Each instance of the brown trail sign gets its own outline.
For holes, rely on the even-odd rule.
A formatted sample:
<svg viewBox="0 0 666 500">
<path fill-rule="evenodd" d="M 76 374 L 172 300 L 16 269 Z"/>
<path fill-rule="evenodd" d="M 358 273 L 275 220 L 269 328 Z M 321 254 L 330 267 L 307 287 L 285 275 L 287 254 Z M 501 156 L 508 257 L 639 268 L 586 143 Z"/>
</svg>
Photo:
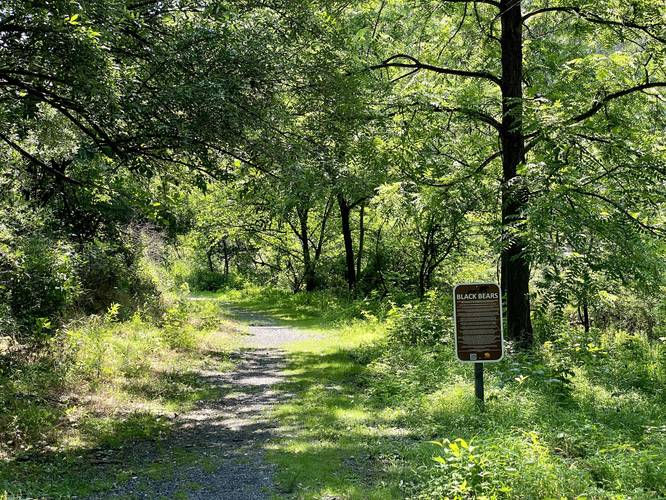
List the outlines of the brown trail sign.
<svg viewBox="0 0 666 500">
<path fill-rule="evenodd" d="M 475 373 L 475 394 L 482 405 L 484 400 L 483 367 L 483 362 L 495 362 L 501 360 L 504 352 L 503 345 L 503 326 L 501 294 L 498 284 L 480 283 L 456 285 L 453 290 L 454 300 L 454 326 L 456 355 L 459 361 L 467 363 L 474 363 Z"/>
<path fill-rule="evenodd" d="M 458 360 L 464 362 L 488 362 L 499 361 L 503 356 L 503 339 L 501 293 L 497 284 L 459 284 L 454 287 L 454 322 L 456 353 Z"/>
</svg>

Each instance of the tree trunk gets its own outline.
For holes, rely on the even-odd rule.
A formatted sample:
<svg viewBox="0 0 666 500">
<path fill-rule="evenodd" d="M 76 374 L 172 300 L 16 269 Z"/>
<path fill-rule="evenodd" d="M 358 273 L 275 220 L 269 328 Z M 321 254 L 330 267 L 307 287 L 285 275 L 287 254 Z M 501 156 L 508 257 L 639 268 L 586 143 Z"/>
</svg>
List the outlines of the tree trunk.
<svg viewBox="0 0 666 500">
<path fill-rule="evenodd" d="M 359 239 L 358 254 L 356 258 L 356 276 L 359 280 L 361 273 L 362 261 L 364 246 L 364 238 L 365 230 L 364 221 L 365 205 L 361 204 L 360 208 L 359 221 Z"/>
<path fill-rule="evenodd" d="M 208 268 L 211 273 L 215 272 L 215 268 L 212 257 L 213 251 L 212 247 L 206 251 L 207 262 L 208 264 Z"/>
<path fill-rule="evenodd" d="M 589 333 L 590 329 L 589 306 L 588 308 L 587 300 L 586 300 L 583 305 L 583 315 L 584 329 L 586 333 Z"/>
<path fill-rule="evenodd" d="M 420 242 L 422 250 L 419 269 L 418 297 L 423 297 L 428 285 L 428 280 L 427 276 L 428 272 L 428 263 L 431 257 L 431 251 L 432 247 L 431 243 L 433 238 L 432 227 L 429 223 L 425 236 L 425 241 Z"/>
<path fill-rule="evenodd" d="M 316 286 L 315 279 L 314 268 L 310 254 L 309 236 L 307 223 L 308 221 L 308 210 L 297 209 L 300 226 L 300 234 L 299 236 L 301 241 L 304 267 L 304 279 L 306 291 L 310 292 L 314 290 Z"/>
<path fill-rule="evenodd" d="M 224 261 L 224 273 L 225 279 L 227 279 L 229 275 L 229 255 L 227 243 L 227 239 L 223 237 L 222 243 L 223 247 Z"/>
<path fill-rule="evenodd" d="M 419 299 L 423 297 L 427 288 L 426 265 L 426 257 L 427 256 L 423 255 L 421 261 L 419 272 L 418 295 Z"/>
<path fill-rule="evenodd" d="M 345 249 L 346 269 L 345 277 L 349 286 L 350 290 L 355 288 L 356 284 L 356 272 L 354 254 L 353 243 L 350 224 L 350 212 L 351 210 L 347 201 L 342 193 L 338 193 L 337 196 L 340 212 L 342 231 Z"/>
<path fill-rule="evenodd" d="M 502 66 L 501 88 L 502 92 L 502 123 L 501 134 L 503 169 L 502 204 L 503 245 L 502 256 L 502 291 L 506 295 L 508 338 L 514 341 L 521 347 L 531 347 L 533 340 L 533 334 L 530 316 L 529 285 L 529 263 L 525 254 L 525 247 L 520 235 L 516 235 L 513 229 L 520 230 L 522 211 L 527 202 L 527 190 L 517 173 L 519 165 L 523 163 L 525 158 L 525 144 L 522 119 L 523 109 L 522 100 L 522 16 L 520 0 L 500 0 L 502 32 L 501 36 Z"/>
</svg>

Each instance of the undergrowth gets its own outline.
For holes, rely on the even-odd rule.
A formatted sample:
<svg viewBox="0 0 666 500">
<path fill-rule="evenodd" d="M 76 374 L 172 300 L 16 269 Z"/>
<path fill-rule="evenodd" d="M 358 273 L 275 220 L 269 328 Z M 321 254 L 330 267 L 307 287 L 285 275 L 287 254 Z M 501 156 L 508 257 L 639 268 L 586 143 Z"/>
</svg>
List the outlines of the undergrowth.
<svg viewBox="0 0 666 500">
<path fill-rule="evenodd" d="M 558 325 L 552 340 L 533 353 L 510 353 L 502 362 L 486 366 L 486 403 L 483 412 L 475 402 L 472 367 L 456 361 L 452 350 L 450 324 L 428 313 L 438 304 L 393 307 L 383 315 L 371 306 L 322 296 L 313 298 L 282 294 L 277 301 L 265 298 L 274 292 L 244 292 L 223 295 L 224 299 L 273 314 L 287 324 L 321 330 L 325 337 L 292 346 L 288 380 L 282 388 L 296 396 L 275 411 L 287 435 L 273 445 L 269 457 L 278 464 L 280 494 L 298 498 L 657 498 L 666 497 L 666 346 L 643 335 L 610 330 L 587 333 L 568 325 Z"/>
<path fill-rule="evenodd" d="M 310 326 L 320 329 L 340 326 L 354 320 L 365 320 L 372 321 L 385 319 L 393 307 L 406 300 L 406 296 L 381 298 L 374 296 L 363 298 L 357 298 L 353 294 L 341 292 L 336 293 L 325 290 L 295 293 L 277 288 L 253 286 L 248 286 L 241 289 L 232 289 L 216 293 L 201 292 L 197 295 L 204 297 L 216 297 L 224 302 L 228 302 L 269 315 L 276 319 L 285 321 L 292 325 L 306 328 Z"/>
<path fill-rule="evenodd" d="M 2 375 L 0 424 L 3 460 L 0 464 L 0 488 L 15 496 L 82 495 L 104 490 L 137 472 L 139 465 L 132 462 L 141 442 L 157 443 L 170 432 L 173 414 L 187 409 L 194 401 L 216 395 L 192 373 L 198 365 L 214 363 L 221 369 L 229 366 L 227 354 L 233 343 L 233 325 L 220 325 L 220 307 L 239 306 L 268 314 L 285 325 L 317 330 L 318 336 L 288 346 L 290 363 L 282 390 L 295 396 L 274 408 L 282 436 L 270 442 L 267 458 L 277 464 L 278 495 L 299 498 L 488 498 L 662 498 L 666 496 L 666 351 L 663 340 L 618 330 L 582 330 L 563 323 L 550 325 L 549 341 L 530 353 L 509 352 L 503 362 L 486 365 L 486 406 L 481 410 L 474 397 L 472 368 L 454 360 L 446 302 L 435 294 L 415 305 L 337 297 L 329 293 L 295 294 L 257 288 L 201 295 L 197 301 L 174 303 L 156 326 L 135 315 L 130 321 L 118 321 L 116 312 L 71 325 L 53 340 L 52 349 L 24 356 L 20 362 L 4 368 Z M 126 463 L 107 462 L 110 457 L 127 459 Z"/>
<path fill-rule="evenodd" d="M 190 301 L 182 296 L 171 302 L 159 323 L 146 320 L 139 313 L 126 321 L 121 321 L 119 308 L 115 304 L 106 313 L 70 323 L 40 349 L 15 349 L 0 373 L 0 494 L 4 491 L 12 497 L 49 497 L 81 495 L 104 490 L 132 473 L 141 443 L 156 443 L 169 434 L 175 415 L 192 407 L 196 401 L 219 396 L 219 389 L 199 377 L 196 369 L 204 367 L 222 371 L 231 368 L 230 353 L 235 346 L 237 333 L 234 324 L 220 319 L 219 303 L 212 301 Z"/>
</svg>

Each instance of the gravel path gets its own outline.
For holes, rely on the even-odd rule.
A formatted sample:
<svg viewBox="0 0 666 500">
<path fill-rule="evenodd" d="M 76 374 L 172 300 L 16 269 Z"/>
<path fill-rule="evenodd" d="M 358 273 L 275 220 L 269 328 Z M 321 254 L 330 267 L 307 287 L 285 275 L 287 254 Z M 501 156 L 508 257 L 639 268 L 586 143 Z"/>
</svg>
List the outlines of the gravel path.
<svg viewBox="0 0 666 500">
<path fill-rule="evenodd" d="M 311 338 L 312 334 L 276 325 L 265 317 L 245 311 L 228 307 L 229 312 L 238 320 L 248 324 L 249 331 L 241 349 L 235 354 L 236 367 L 232 372 L 200 371 L 200 376 L 221 388 L 225 396 L 219 400 L 203 401 L 192 411 L 177 417 L 175 431 L 166 442 L 160 443 L 161 453 L 154 450 L 146 455 L 146 462 L 161 462 L 160 456 L 169 456 L 169 450 L 182 449 L 194 450 L 206 459 L 204 464 L 177 466 L 171 476 L 163 479 L 152 479 L 148 477 L 135 477 L 102 498 L 172 498 L 244 500 L 269 498 L 274 491 L 273 477 L 275 468 L 265 461 L 263 450 L 268 441 L 276 435 L 276 424 L 268 418 L 272 406 L 287 399 L 290 395 L 279 391 L 274 387 L 284 379 L 283 370 L 286 364 L 286 356 L 281 347 L 290 342 Z"/>
</svg>

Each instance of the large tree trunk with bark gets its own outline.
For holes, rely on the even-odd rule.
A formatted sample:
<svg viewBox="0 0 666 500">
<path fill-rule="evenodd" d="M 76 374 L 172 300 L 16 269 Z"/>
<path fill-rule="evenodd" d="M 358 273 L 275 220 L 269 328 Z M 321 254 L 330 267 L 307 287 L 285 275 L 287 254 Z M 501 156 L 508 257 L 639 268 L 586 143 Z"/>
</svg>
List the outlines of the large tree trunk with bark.
<svg viewBox="0 0 666 500">
<path fill-rule="evenodd" d="M 515 230 L 520 230 L 523 209 L 526 205 L 528 196 L 527 189 L 518 174 L 518 166 L 525 161 L 525 142 L 522 119 L 523 110 L 522 99 L 522 16 L 520 0 L 501 0 L 500 5 L 502 30 L 501 39 L 502 61 L 502 76 L 501 80 L 503 112 L 501 134 L 503 169 L 502 203 L 503 247 L 501 259 L 502 269 L 502 291 L 506 295 L 508 338 L 515 341 L 520 347 L 531 347 L 533 339 L 533 334 L 530 316 L 529 283 L 529 263 L 525 254 L 525 246 L 520 236 Z"/>
<path fill-rule="evenodd" d="M 353 244 L 350 221 L 350 215 L 351 209 L 347 201 L 342 193 L 338 193 L 337 198 L 340 212 L 342 232 L 343 236 L 345 250 L 346 270 L 345 277 L 350 289 L 354 289 L 356 285 L 356 274 L 354 254 Z"/>
</svg>

